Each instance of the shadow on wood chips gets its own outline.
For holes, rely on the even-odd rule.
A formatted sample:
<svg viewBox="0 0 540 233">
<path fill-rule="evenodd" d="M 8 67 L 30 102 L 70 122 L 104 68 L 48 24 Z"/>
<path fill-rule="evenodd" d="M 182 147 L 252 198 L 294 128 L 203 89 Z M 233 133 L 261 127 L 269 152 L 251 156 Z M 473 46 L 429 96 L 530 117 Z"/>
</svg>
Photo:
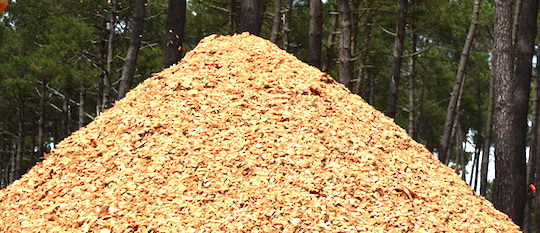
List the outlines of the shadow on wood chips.
<svg viewBox="0 0 540 233">
<path fill-rule="evenodd" d="M 443 165 L 422 146 L 411 139 L 406 132 L 377 110 L 314 67 L 310 67 L 266 40 L 247 34 L 231 36 L 208 36 L 177 65 L 156 74 L 142 83 L 86 127 L 79 130 L 63 141 L 47 157 L 19 180 L 0 192 L 0 232 L 277 232 L 516 232 L 520 231 L 506 215 L 496 211 L 488 201 L 478 196 L 449 168 Z"/>
</svg>

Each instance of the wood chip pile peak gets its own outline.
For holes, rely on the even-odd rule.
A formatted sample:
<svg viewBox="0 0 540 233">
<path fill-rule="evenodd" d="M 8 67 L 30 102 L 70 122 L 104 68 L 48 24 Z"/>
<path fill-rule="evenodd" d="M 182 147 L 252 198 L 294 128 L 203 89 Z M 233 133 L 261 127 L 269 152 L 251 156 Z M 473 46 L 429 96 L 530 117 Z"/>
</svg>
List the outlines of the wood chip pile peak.
<svg viewBox="0 0 540 233">
<path fill-rule="evenodd" d="M 0 192 L 0 232 L 277 232 L 518 232 L 519 228 L 505 215 L 495 210 L 489 202 L 478 196 L 449 168 L 443 165 L 421 145 L 415 142 L 399 127 L 388 118 L 318 69 L 305 64 L 266 40 L 247 34 L 231 36 L 211 36 L 206 38 L 178 64 L 147 79 L 94 121 L 65 139 L 47 157 L 19 180 Z"/>
</svg>

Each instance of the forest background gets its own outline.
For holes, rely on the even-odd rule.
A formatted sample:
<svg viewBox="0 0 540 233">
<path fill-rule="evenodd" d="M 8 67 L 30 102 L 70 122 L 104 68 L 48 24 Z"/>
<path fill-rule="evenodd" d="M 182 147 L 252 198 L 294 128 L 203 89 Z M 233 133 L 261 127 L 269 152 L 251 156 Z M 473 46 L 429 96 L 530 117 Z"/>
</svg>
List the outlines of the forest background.
<svg viewBox="0 0 540 233">
<path fill-rule="evenodd" d="M 538 74 L 536 67 L 539 41 L 536 34 L 538 7 L 538 0 L 377 0 L 189 0 L 92 0 L 20 0 L 10 2 L 9 8 L 0 17 L 0 188 L 4 188 L 25 173 L 61 140 L 89 122 L 123 96 L 131 88 L 151 75 L 175 63 L 203 37 L 213 34 L 231 34 L 247 31 L 270 40 L 302 60 L 328 73 L 366 101 L 391 117 L 415 139 L 437 155 L 441 161 L 455 169 L 472 188 L 494 202 L 495 206 L 506 213 L 527 232 L 540 232 L 540 195 L 535 192 L 535 185 L 540 188 L 540 130 Z M 490 173 L 496 180 L 487 179 Z"/>
</svg>

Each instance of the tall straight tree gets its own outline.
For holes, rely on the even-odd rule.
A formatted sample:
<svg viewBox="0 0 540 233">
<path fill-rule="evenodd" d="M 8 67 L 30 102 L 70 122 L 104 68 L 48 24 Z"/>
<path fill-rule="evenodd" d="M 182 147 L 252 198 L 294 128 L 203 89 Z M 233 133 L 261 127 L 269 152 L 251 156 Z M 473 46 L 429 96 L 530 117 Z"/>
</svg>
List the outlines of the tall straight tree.
<svg viewBox="0 0 540 233">
<path fill-rule="evenodd" d="M 397 20 L 396 29 L 396 34 L 394 42 L 393 54 L 392 69 L 392 73 L 388 95 L 387 104 L 387 108 L 386 112 L 389 117 L 394 118 L 396 113 L 399 87 L 400 78 L 401 74 L 402 58 L 404 46 L 405 33 L 406 21 L 406 9 L 408 4 L 408 0 L 399 0 L 399 15 Z"/>
<path fill-rule="evenodd" d="M 309 27 L 309 61 L 308 59 L 309 64 L 318 68 L 321 68 L 321 64 L 322 38 L 322 27 L 323 23 L 322 18 L 322 0 L 310 0 L 309 3 L 310 16 Z"/>
<path fill-rule="evenodd" d="M 164 61 L 164 67 L 168 67 L 177 63 L 181 59 L 182 53 L 182 46 L 185 35 L 184 34 L 186 19 L 186 0 L 169 0 L 168 4 L 166 28 L 165 38 Z"/>
<path fill-rule="evenodd" d="M 323 61 L 322 65 L 321 70 L 327 72 L 330 68 L 334 61 L 335 54 L 334 53 L 334 46 L 336 38 L 336 30 L 338 22 L 338 15 L 332 13 L 330 16 L 330 26 L 328 30 L 328 35 L 326 49 L 325 59 Z M 337 8 L 333 3 L 332 5 L 335 10 Z"/>
<path fill-rule="evenodd" d="M 536 100 L 535 104 L 536 108 L 535 110 L 536 114 L 535 113 L 536 118 L 534 123 L 536 132 L 535 131 L 534 136 L 535 136 L 533 145 L 534 149 L 533 152 L 535 153 L 531 156 L 535 156 L 535 162 L 532 168 L 532 172 L 533 174 L 530 181 L 537 185 L 536 187 L 540 186 L 540 78 L 539 67 L 537 63 L 536 68 L 536 73 L 535 77 L 536 81 Z M 539 233 L 540 231 L 540 195 L 536 194 L 535 197 L 535 202 L 536 206 L 535 211 L 536 232 Z M 540 49 L 536 49 L 536 56 L 540 58 Z M 540 45 L 536 46 L 540 47 Z"/>
<path fill-rule="evenodd" d="M 124 97 L 131 87 L 133 78 L 135 72 L 136 64 L 140 47 L 142 40 L 143 31 L 144 25 L 144 17 L 147 0 L 136 0 L 134 4 L 133 15 L 133 29 L 126 57 L 124 63 L 120 80 L 119 87 L 118 100 Z"/>
<path fill-rule="evenodd" d="M 287 7 L 284 16 L 282 31 L 282 40 L 281 47 L 285 50 L 289 51 L 291 43 L 290 42 L 290 35 L 292 31 L 291 28 L 292 20 L 293 4 L 293 0 L 287 0 Z"/>
<path fill-rule="evenodd" d="M 480 175 L 480 195 L 486 196 L 487 192 L 488 180 L 488 169 L 489 165 L 490 149 L 492 144 L 493 134 L 493 128 L 494 106 L 494 90 L 495 86 L 493 77 L 491 77 L 489 85 L 488 104 L 487 117 L 486 122 L 484 128 L 482 148 L 482 158 Z"/>
<path fill-rule="evenodd" d="M 527 144 L 527 119 L 530 90 L 530 86 L 532 73 L 532 59 L 534 52 L 534 44 L 537 31 L 537 19 L 539 4 L 539 0 L 521 0 L 519 12 L 517 35 L 515 47 L 516 52 L 515 69 L 515 89 L 513 93 L 515 103 L 512 107 L 515 109 L 514 114 L 516 114 L 515 130 L 518 134 L 516 139 L 516 149 L 521 150 L 523 154 L 519 155 L 525 162 L 525 151 Z M 529 227 L 526 220 L 521 225 L 525 228 Z M 533 156 L 531 156 L 531 162 L 537 160 L 532 160 Z M 522 189 L 526 189 L 525 184 Z M 529 218 L 524 217 L 524 220 Z"/>
<path fill-rule="evenodd" d="M 462 51 L 458 68 L 455 81 L 451 95 L 450 100 L 448 104 L 444 126 L 443 134 L 440 140 L 439 155 L 439 159 L 444 162 L 447 158 L 452 132 L 452 126 L 456 120 L 458 111 L 458 103 L 461 96 L 461 90 L 463 85 L 467 63 L 469 56 L 469 54 L 473 44 L 475 31 L 479 21 L 480 0 L 474 0 L 472 16 L 464 46 Z"/>
<path fill-rule="evenodd" d="M 107 30 L 106 53 L 106 59 L 105 70 L 102 75 L 101 92 L 101 106 L 98 111 L 102 111 L 109 107 L 110 103 L 110 96 L 112 75 L 113 71 L 114 47 L 115 33 L 117 22 L 117 0 L 109 0 L 110 7 L 110 11 L 107 24 Z"/>
<path fill-rule="evenodd" d="M 239 14 L 237 18 L 237 33 L 248 32 L 255 35 L 259 35 L 261 29 L 263 18 L 264 9 L 264 5 L 265 1 L 261 0 L 242 0 L 240 5 Z"/>
<path fill-rule="evenodd" d="M 339 59 L 339 78 L 340 82 L 346 86 L 347 88 L 351 88 L 351 83 L 353 71 L 353 68 L 351 52 L 351 31 L 350 10 L 348 0 L 338 0 L 337 3 L 339 15 L 340 27 L 341 31 L 340 36 Z"/>
<path fill-rule="evenodd" d="M 274 13 L 272 26 L 271 37 L 270 41 L 276 44 L 278 42 L 279 36 L 281 29 L 282 25 L 281 16 L 281 0 L 275 0 L 273 1 Z"/>
<path fill-rule="evenodd" d="M 516 224 L 523 225 L 523 218 L 526 196 L 526 167 L 525 150 L 527 125 L 526 120 L 530 74 L 526 77 L 512 77 L 513 65 L 512 28 L 512 0 L 495 0 L 495 7 L 494 43 L 493 56 L 493 71 L 496 87 L 496 119 L 495 126 L 497 130 L 495 145 L 496 175 L 494 186 L 494 206 L 509 215 Z M 523 31 L 518 33 L 518 37 L 524 37 Z M 522 7 L 522 10 L 529 10 Z"/>
</svg>

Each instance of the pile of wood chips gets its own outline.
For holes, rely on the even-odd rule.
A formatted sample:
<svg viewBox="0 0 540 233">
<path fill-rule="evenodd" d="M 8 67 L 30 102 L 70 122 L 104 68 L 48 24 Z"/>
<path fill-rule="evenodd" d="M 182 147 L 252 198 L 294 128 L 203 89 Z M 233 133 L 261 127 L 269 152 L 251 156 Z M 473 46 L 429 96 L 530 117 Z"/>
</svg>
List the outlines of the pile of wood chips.
<svg viewBox="0 0 540 233">
<path fill-rule="evenodd" d="M 0 192 L 0 232 L 277 232 L 518 232 L 519 228 L 505 215 L 494 209 L 488 201 L 478 196 L 449 168 L 440 163 L 428 150 L 414 141 L 390 119 L 327 75 L 295 58 L 268 41 L 248 34 L 231 36 L 208 36 L 178 64 L 146 80 L 94 121 L 67 138 L 41 162 L 19 180 Z"/>
</svg>

